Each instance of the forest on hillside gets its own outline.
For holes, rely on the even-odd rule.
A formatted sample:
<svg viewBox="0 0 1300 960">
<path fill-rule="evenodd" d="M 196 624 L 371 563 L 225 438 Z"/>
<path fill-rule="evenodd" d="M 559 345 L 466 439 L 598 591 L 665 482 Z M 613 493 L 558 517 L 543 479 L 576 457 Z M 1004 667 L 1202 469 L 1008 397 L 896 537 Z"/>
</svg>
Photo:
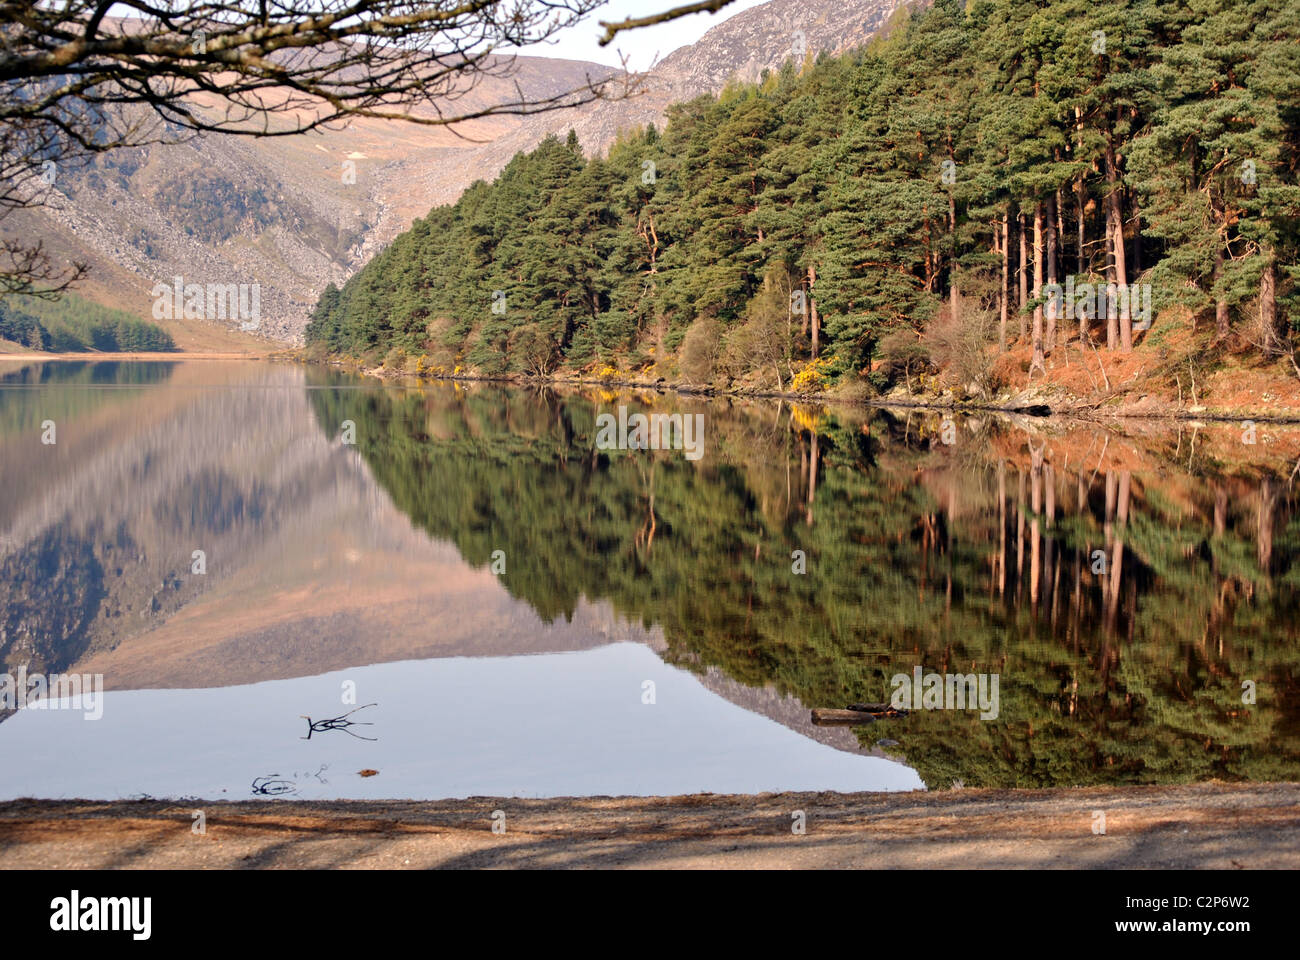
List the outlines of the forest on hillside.
<svg viewBox="0 0 1300 960">
<path fill-rule="evenodd" d="M 57 300 L 45 300 L 33 297 L 17 296 L 0 301 L 0 338 L 38 350 L 58 352 L 92 352 L 144 351 L 169 352 L 177 349 L 173 338 L 161 327 L 120 310 L 100 305 L 71 293 L 65 293 Z"/>
<path fill-rule="evenodd" d="M 1100 4 L 1082 0 L 936 0 L 927 10 L 902 11 L 870 46 L 838 58 L 821 56 L 670 109 L 667 125 L 623 133 L 605 155 L 586 159 L 573 132 L 515 156 L 494 183 L 476 182 L 454 205 L 435 208 L 343 285 L 323 293 L 306 334 L 313 352 L 359 357 L 416 373 L 547 376 L 564 369 L 605 375 L 651 369 L 680 382 L 811 390 L 860 372 L 879 388 L 941 369 L 987 393 L 996 352 L 1026 345 L 1031 378 L 1054 353 L 1070 350 L 1127 351 L 1158 346 L 1176 325 L 1202 331 L 1204 347 L 1276 359 L 1300 375 L 1294 353 L 1300 306 L 1300 0 L 1153 0 Z"/>
</svg>

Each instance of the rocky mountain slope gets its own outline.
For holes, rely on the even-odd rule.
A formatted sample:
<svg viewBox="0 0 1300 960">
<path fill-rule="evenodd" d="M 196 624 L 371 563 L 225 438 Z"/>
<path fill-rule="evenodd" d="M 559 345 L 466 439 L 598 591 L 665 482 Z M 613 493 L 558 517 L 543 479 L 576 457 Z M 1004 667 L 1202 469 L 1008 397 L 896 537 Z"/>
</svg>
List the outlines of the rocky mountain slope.
<svg viewBox="0 0 1300 960">
<path fill-rule="evenodd" d="M 153 286 L 182 276 L 185 283 L 260 284 L 260 321 L 257 336 L 291 342 L 305 323 L 305 315 L 327 282 L 344 278 L 438 199 L 422 195 L 391 169 L 397 160 L 436 163 L 440 153 L 468 152 L 515 129 L 524 118 L 502 116 L 471 121 L 452 132 L 446 128 L 361 119 L 344 128 L 299 136 L 256 139 L 204 135 L 184 143 L 113 151 L 76 169 L 59 169 L 47 206 L 6 219 L 0 230 L 43 239 L 58 254 L 91 263 L 92 275 L 82 294 L 147 318 L 153 313 Z M 538 99 L 563 93 L 610 74 L 608 68 L 580 62 L 521 56 L 516 62 L 512 79 L 490 75 L 456 104 L 464 112 L 515 96 L 510 84 L 517 81 L 528 97 Z"/>
<path fill-rule="evenodd" d="M 573 110 L 534 116 L 506 135 L 473 151 L 440 157 L 441 163 L 429 166 L 420 156 L 394 163 L 389 176 L 439 204 L 453 202 L 471 181 L 493 178 L 517 152 L 530 150 L 549 134 L 563 135 L 572 127 L 588 155 L 604 151 L 622 131 L 664 121 L 668 105 L 721 91 L 729 80 L 758 81 L 764 70 L 778 70 L 788 59 L 798 62 L 823 52 L 835 54 L 863 44 L 883 28 L 903 0 L 774 0 L 740 13 L 709 30 L 699 41 L 672 52 L 642 77 L 636 95 L 620 100 L 595 102 Z M 386 241 L 392 238 L 386 230 L 381 232 Z"/>
<path fill-rule="evenodd" d="M 82 295 L 148 318 L 153 311 L 152 287 L 183 276 L 185 283 L 259 283 L 261 320 L 255 336 L 288 343 L 299 342 L 309 311 L 327 282 L 340 283 L 432 206 L 453 201 L 474 180 L 493 177 L 517 151 L 530 149 L 548 134 L 575 128 L 588 153 L 604 150 L 621 129 L 662 121 L 668 104 L 720 90 L 731 77 L 751 81 L 788 60 L 846 49 L 865 41 L 884 24 L 901 0 L 773 0 L 719 23 L 696 43 L 673 52 L 646 74 L 638 96 L 525 118 L 496 117 L 465 124 L 453 132 L 442 128 L 366 120 L 319 134 L 262 140 L 202 136 L 185 144 L 117 151 L 83 169 L 60 171 L 48 207 L 9 218 L 0 231 L 38 237 L 60 255 L 89 261 L 93 271 Z M 529 97 L 551 96 L 609 75 L 611 70 L 591 63 L 521 56 L 514 79 Z M 488 78 L 470 94 L 477 101 L 507 96 L 503 78 Z M 238 320 L 213 321 L 236 333 Z"/>
</svg>

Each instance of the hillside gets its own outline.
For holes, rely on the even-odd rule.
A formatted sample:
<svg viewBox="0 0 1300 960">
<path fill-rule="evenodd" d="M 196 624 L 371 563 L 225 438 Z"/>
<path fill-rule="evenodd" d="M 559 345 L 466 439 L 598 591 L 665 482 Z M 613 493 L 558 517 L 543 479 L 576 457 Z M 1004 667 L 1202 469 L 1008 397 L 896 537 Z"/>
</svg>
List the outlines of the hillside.
<svg viewBox="0 0 1300 960">
<path fill-rule="evenodd" d="M 902 4 L 901 0 L 848 0 L 838 3 L 821 0 L 774 0 L 740 13 L 710 29 L 698 41 L 670 53 L 643 76 L 636 96 L 621 100 L 588 104 L 575 110 L 532 116 L 515 130 L 469 154 L 456 157 L 477 174 L 468 180 L 460 170 L 429 169 L 411 160 L 402 164 L 407 182 L 421 185 L 423 194 L 436 195 L 440 203 L 453 203 L 473 178 L 495 176 L 517 152 L 533 150 L 547 135 L 563 136 L 573 128 L 586 155 L 604 153 L 620 134 L 651 124 L 663 126 L 669 106 L 706 94 L 718 94 L 729 81 L 756 82 L 764 71 L 775 71 L 788 61 L 800 62 L 823 53 L 836 54 L 863 44 L 879 31 Z"/>
<path fill-rule="evenodd" d="M 435 209 L 340 289 L 326 289 L 307 334 L 315 349 L 415 374 L 619 379 L 729 390 L 812 393 L 828 389 L 1028 405 L 1067 396 L 1068 406 L 1177 401 L 1192 413 L 1205 409 L 1205 383 L 1219 372 L 1252 380 L 1250 395 L 1215 399 L 1224 408 L 1300 410 L 1294 337 L 1300 318 L 1300 75 L 1294 68 L 1299 26 L 1281 1 L 1230 3 L 1203 23 L 1190 23 L 1178 3 L 1151 3 L 1134 22 L 1109 9 L 1082 14 L 1072 0 L 1032 6 L 1008 0 L 968 7 L 950 0 L 913 14 L 871 46 L 838 58 L 821 56 L 668 108 L 668 125 L 627 130 L 595 157 L 577 128 L 513 159 L 495 183 L 474 186 L 454 206 Z"/>
<path fill-rule="evenodd" d="M 301 136 L 257 140 L 203 136 L 188 143 L 112 152 L 85 169 L 61 171 L 48 209 L 19 212 L 0 225 L 0 235 L 37 236 L 61 257 L 89 261 L 93 273 L 78 289 L 87 299 L 149 318 L 153 285 L 182 275 L 188 283 L 261 283 L 261 324 L 255 336 L 286 342 L 299 342 L 312 306 L 328 282 L 342 283 L 434 205 L 454 202 L 474 180 L 494 177 L 517 151 L 533 149 L 547 134 L 576 126 L 588 152 L 604 149 L 620 130 L 662 120 L 669 103 L 720 90 L 731 75 L 750 80 L 800 51 L 835 51 L 866 39 L 896 5 L 898 0 L 776 0 L 723 21 L 693 45 L 671 53 L 646 76 L 639 96 L 529 117 L 492 116 L 447 129 L 361 118 L 342 128 Z M 540 57 L 517 57 L 514 78 L 529 99 L 553 96 L 614 72 L 597 64 Z M 488 76 L 457 102 L 457 110 L 466 111 L 513 96 L 506 77 Z M 182 348 L 212 341 L 184 322 L 163 321 Z M 248 336 L 229 323 L 216 333 L 216 348 L 247 345 Z M 355 183 L 344 183 L 344 163 L 354 166 Z"/>
<path fill-rule="evenodd" d="M 458 158 L 515 129 L 524 118 L 501 116 L 471 121 L 452 130 L 362 117 L 343 128 L 296 136 L 257 139 L 205 134 L 187 142 L 110 151 L 80 169 L 60 169 L 47 206 L 15 213 L 0 223 L 0 235 L 41 238 L 58 257 L 89 262 L 92 274 L 77 288 L 85 298 L 150 319 L 153 286 L 182 275 L 187 283 L 259 283 L 261 288 L 259 337 L 289 342 L 300 336 L 307 312 L 327 282 L 342 281 L 433 204 L 447 200 L 446 189 L 436 184 L 427 189 L 407 178 L 409 168 L 445 168 L 457 192 L 480 174 Z M 590 77 L 605 77 L 613 71 L 595 64 L 522 56 L 515 63 L 513 78 L 489 75 L 456 102 L 466 112 L 510 97 L 516 80 L 527 96 L 539 99 L 579 87 Z M 182 345 L 211 338 L 191 335 L 185 323 L 167 320 L 164 324 Z M 234 323 L 218 323 L 232 345 L 249 340 Z"/>
</svg>

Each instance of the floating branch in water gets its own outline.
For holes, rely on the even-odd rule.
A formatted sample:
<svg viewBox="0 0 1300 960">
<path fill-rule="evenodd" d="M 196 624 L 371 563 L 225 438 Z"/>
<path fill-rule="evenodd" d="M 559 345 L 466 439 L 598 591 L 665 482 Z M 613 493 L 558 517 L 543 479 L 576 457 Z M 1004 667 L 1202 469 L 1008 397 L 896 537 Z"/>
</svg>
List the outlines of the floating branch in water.
<svg viewBox="0 0 1300 960">
<path fill-rule="evenodd" d="M 864 725 L 876 722 L 877 720 L 901 718 L 908 716 L 908 711 L 894 708 L 887 704 L 875 704 L 853 703 L 845 709 L 834 709 L 814 708 L 811 712 L 811 719 L 814 725 L 822 726 L 841 725 Z"/>
<path fill-rule="evenodd" d="M 329 783 L 322 775 L 327 768 L 328 770 L 328 764 L 321 764 L 317 771 L 304 773 L 296 772 L 292 775 L 296 778 L 314 778 L 324 785 Z"/>
<path fill-rule="evenodd" d="M 273 774 L 269 776 L 256 777 L 252 783 L 252 790 L 253 794 L 272 796 L 296 792 L 297 788 L 294 782 L 278 778 L 280 774 Z"/>
<path fill-rule="evenodd" d="M 353 725 L 374 725 L 370 723 L 347 720 L 346 718 L 362 709 L 378 705 L 376 703 L 371 703 L 355 708 L 355 709 L 337 717 L 314 722 L 309 716 L 300 715 L 302 719 L 307 719 L 309 724 L 309 732 L 307 736 L 299 739 L 310 740 L 313 733 L 323 732 L 333 730 L 341 730 L 359 739 L 374 741 L 378 739 L 364 737 L 347 729 Z"/>
</svg>

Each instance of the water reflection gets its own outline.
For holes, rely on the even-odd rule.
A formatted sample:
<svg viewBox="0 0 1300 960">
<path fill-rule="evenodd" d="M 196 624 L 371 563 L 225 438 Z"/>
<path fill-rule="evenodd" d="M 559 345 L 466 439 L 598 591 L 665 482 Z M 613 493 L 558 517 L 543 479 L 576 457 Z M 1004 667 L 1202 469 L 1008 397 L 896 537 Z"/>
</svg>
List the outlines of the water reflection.
<svg viewBox="0 0 1300 960">
<path fill-rule="evenodd" d="M 88 389 L 84 365 L 46 365 L 0 376 L 0 657 L 8 669 L 101 671 L 110 690 L 212 687 L 233 691 L 390 662 L 574 652 L 630 643 L 717 704 L 737 704 L 759 725 L 775 720 L 811 755 L 822 749 L 863 771 L 883 749 L 907 762 L 928 786 L 1170 782 L 1210 778 L 1297 778 L 1297 523 L 1291 471 L 1300 450 L 1298 431 L 1260 424 L 1255 445 L 1233 424 L 1109 428 L 1036 420 L 959 419 L 949 429 L 939 416 L 597 392 L 567 394 L 445 385 L 379 389 L 340 375 L 265 364 L 123 364 L 112 389 Z M 994 722 L 967 711 L 913 711 L 887 728 L 814 728 L 807 709 L 888 700 L 892 675 L 924 670 L 999 675 L 1001 708 Z M 705 415 L 704 457 L 694 463 L 675 450 L 598 450 L 595 418 L 618 407 Z M 396 784 L 380 764 L 357 760 L 380 769 L 354 796 L 456 796 L 455 779 L 424 772 Z M 612 761 L 598 740 L 605 723 L 561 711 L 555 690 L 532 708 L 566 716 L 593 769 Z M 755 790 L 887 781 L 876 774 L 799 778 L 785 755 Z M 49 715 L 12 717 L 0 725 L 0 751 L 13 759 L 20 730 L 86 738 Z M 392 755 L 467 735 L 462 725 L 437 730 L 413 713 L 414 728 L 394 734 Z M 218 790 L 308 762 L 269 750 L 263 764 L 226 766 Z M 507 767 L 529 768 L 507 730 L 463 741 Z M 123 760 L 130 740 L 103 743 L 119 793 L 148 790 Z M 514 788 L 577 794 L 595 779 L 555 775 Z M 707 724 L 678 731 L 680 755 L 721 733 Z M 182 741 L 160 746 L 159 765 L 192 772 Z M 510 710 L 484 673 L 467 679 L 485 702 Z M 745 781 L 724 764 L 689 790 Z M 58 445 L 40 444 L 41 422 L 58 422 Z M 387 742 L 391 685 L 365 696 L 384 703 Z M 174 689 L 179 710 L 205 693 Z M 274 725 L 304 713 L 280 703 Z M 39 777 L 12 791 L 39 794 Z M 200 794 L 176 776 L 167 788 Z M 668 789 L 671 776 L 637 780 Z M 676 764 L 668 748 L 649 763 Z M 639 680 L 627 697 L 641 708 Z"/>
<path fill-rule="evenodd" d="M 322 733 L 334 731 L 341 731 L 359 739 L 374 741 L 379 738 L 364 736 L 348 728 L 355 726 L 373 726 L 371 721 L 354 721 L 349 718 L 360 710 L 376 706 L 376 702 L 363 705 L 336 717 L 315 721 L 310 716 L 302 715 L 302 719 L 306 719 L 308 723 L 308 734 L 300 739 L 310 740 L 314 733 Z"/>
<path fill-rule="evenodd" d="M 757 792 L 782 789 L 907 790 L 922 786 L 916 772 L 890 759 L 852 754 L 814 741 L 717 696 L 690 674 L 668 665 L 642 644 L 616 643 L 577 653 L 481 658 L 443 658 L 372 665 L 319 676 L 209 689 L 108 692 L 102 722 L 86 722 L 70 712 L 21 711 L 0 727 L 0 769 L 13 772 L 0 781 L 0 800 L 22 796 L 115 798 L 133 796 L 245 799 L 254 793 L 308 800 L 496 796 L 673 795 L 698 792 Z M 336 735 L 300 740 L 303 706 L 334 700 L 346 681 L 379 694 L 383 707 L 383 735 L 376 742 Z M 642 684 L 649 679 L 657 687 L 654 705 L 641 702 Z"/>
<path fill-rule="evenodd" d="M 949 432 L 939 416 L 594 393 L 584 396 L 435 386 L 365 395 L 322 392 L 311 397 L 323 431 L 332 435 L 345 418 L 357 423 L 358 448 L 394 502 L 430 535 L 451 540 L 471 563 L 484 566 L 495 549 L 512 559 L 503 583 L 549 621 L 571 615 L 583 598 L 607 598 L 621 615 L 663 630 L 667 660 L 693 669 L 715 668 L 745 685 L 773 685 L 808 705 L 888 700 L 891 676 L 924 670 L 1000 675 L 1002 707 L 996 723 L 959 710 L 915 713 L 897 736 L 900 751 L 931 786 L 1165 782 L 1210 778 L 1288 779 L 1296 773 L 1297 526 L 1290 467 L 1299 450 L 1296 430 L 1270 426 L 1250 446 L 1236 424 L 1111 428 L 1033 420 L 966 420 Z M 709 454 L 696 465 L 673 451 L 602 451 L 593 442 L 598 413 L 639 399 L 643 407 L 707 413 Z"/>
</svg>

